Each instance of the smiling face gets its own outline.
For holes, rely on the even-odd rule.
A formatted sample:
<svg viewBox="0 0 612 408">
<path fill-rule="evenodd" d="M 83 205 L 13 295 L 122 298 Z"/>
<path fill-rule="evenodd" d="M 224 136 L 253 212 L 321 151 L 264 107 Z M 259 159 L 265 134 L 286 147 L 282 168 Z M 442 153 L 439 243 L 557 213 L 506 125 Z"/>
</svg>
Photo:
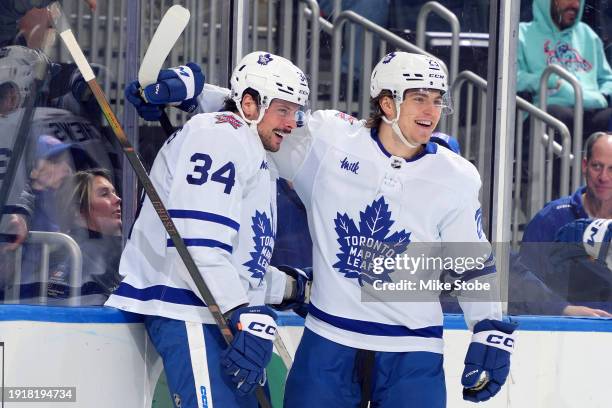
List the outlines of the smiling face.
<svg viewBox="0 0 612 408">
<path fill-rule="evenodd" d="M 591 156 L 588 161 L 583 158 L 582 167 L 583 173 L 585 176 L 588 194 L 603 204 L 608 206 L 612 204 L 612 135 L 601 136 L 593 145 Z"/>
<path fill-rule="evenodd" d="M 428 142 L 440 119 L 443 106 L 443 99 L 440 91 L 434 90 L 422 90 L 407 90 L 404 96 L 404 100 L 400 106 L 400 114 L 398 123 L 404 137 L 412 144 L 424 144 Z"/>
<path fill-rule="evenodd" d="M 278 151 L 284 137 L 288 136 L 296 126 L 296 116 L 300 106 L 294 103 L 278 99 L 274 99 L 271 103 L 264 115 L 261 122 L 257 126 L 258 133 L 265 149 L 272 152 Z"/>
<path fill-rule="evenodd" d="M 114 187 L 110 181 L 104 177 L 100 176 L 95 176 L 91 182 L 89 192 L 88 207 L 86 213 L 81 212 L 81 214 L 86 221 L 87 228 L 91 230 L 100 232 L 104 235 L 112 235 L 116 236 L 121 234 L 121 200 L 117 195 Z"/>
</svg>

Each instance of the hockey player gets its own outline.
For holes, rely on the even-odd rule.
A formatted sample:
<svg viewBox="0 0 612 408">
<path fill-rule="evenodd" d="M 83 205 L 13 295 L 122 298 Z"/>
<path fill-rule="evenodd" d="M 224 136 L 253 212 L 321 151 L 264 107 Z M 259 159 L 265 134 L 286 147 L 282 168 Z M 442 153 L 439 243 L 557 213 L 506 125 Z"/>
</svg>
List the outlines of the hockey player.
<svg viewBox="0 0 612 408">
<path fill-rule="evenodd" d="M 166 141 L 155 159 L 150 176 L 222 312 L 229 318 L 230 326 L 236 331 L 233 343 L 227 347 L 219 330 L 167 235 L 150 201 L 146 199 L 131 232 L 120 262 L 120 273 L 126 276 L 114 294 L 109 298 L 107 305 L 145 315 L 145 325 L 152 342 L 163 359 L 170 390 L 176 406 L 191 407 L 213 405 L 223 407 L 257 407 L 257 402 L 252 390 L 265 383 L 265 368 L 271 358 L 276 315 L 265 303 L 280 303 L 285 287 L 285 275 L 277 270 L 267 271 L 275 237 L 275 174 L 265 151 L 276 151 L 296 126 L 296 117 L 308 100 L 309 88 L 304 74 L 287 59 L 264 52 L 255 52 L 244 57 L 231 75 L 231 95 L 222 112 L 196 115 Z M 271 272 L 279 275 L 270 280 Z"/>
<path fill-rule="evenodd" d="M 429 243 L 433 246 L 456 242 L 470 243 L 467 252 L 484 253 L 486 262 L 478 269 L 459 271 L 464 282 L 477 279 L 495 282 L 497 278 L 490 246 L 482 230 L 478 193 L 481 183 L 476 169 L 460 156 L 431 142 L 430 138 L 442 114 L 450 110 L 446 75 L 435 58 L 402 52 L 391 52 L 373 70 L 370 88 L 374 113 L 366 123 L 338 111 L 317 111 L 272 156 L 282 177 L 292 182 L 307 211 L 310 232 L 313 240 L 313 284 L 304 332 L 285 389 L 285 407 L 327 406 L 340 407 L 368 406 L 387 407 L 444 407 L 446 403 L 445 381 L 442 366 L 442 313 L 436 295 L 425 301 L 391 301 L 363 302 L 362 297 L 377 279 L 372 260 L 383 256 L 380 248 L 388 249 L 385 256 L 401 253 L 414 243 Z M 468 325 L 474 333 L 465 361 L 466 365 L 462 379 L 464 400 L 485 401 L 499 392 L 509 372 L 509 363 L 514 341 L 514 325 L 501 321 L 501 305 L 491 293 L 489 301 L 470 302 L 459 297 Z M 379 279 L 392 282 L 392 271 L 384 270 Z"/>
<path fill-rule="evenodd" d="M 372 265 L 367 258 L 368 251 L 381 255 L 370 242 L 385 242 L 398 254 L 411 243 L 472 242 L 479 251 L 488 244 L 482 230 L 478 195 L 480 180 L 476 169 L 461 157 L 429 141 L 443 111 L 448 111 L 447 77 L 436 58 L 402 52 L 392 52 L 383 58 L 373 70 L 370 87 L 374 114 L 364 123 L 337 111 L 318 111 L 306 123 L 306 136 L 290 138 L 274 157 L 281 175 L 291 180 L 307 208 L 314 245 L 313 262 L 314 278 L 305 330 L 286 384 L 285 407 L 300 407 L 308 405 L 346 407 L 370 403 L 379 407 L 445 407 L 445 384 L 442 366 L 442 315 L 439 302 L 362 302 L 362 285 L 373 285 Z M 464 400 L 485 401 L 500 391 L 509 371 L 509 357 L 512 350 L 514 325 L 501 321 L 500 302 L 467 302 L 460 299 L 468 326 L 475 332 L 465 360 L 466 366 L 462 379 Z M 485 268 L 463 272 L 464 282 L 473 278 L 494 280 L 495 267 L 489 256 Z"/>
</svg>

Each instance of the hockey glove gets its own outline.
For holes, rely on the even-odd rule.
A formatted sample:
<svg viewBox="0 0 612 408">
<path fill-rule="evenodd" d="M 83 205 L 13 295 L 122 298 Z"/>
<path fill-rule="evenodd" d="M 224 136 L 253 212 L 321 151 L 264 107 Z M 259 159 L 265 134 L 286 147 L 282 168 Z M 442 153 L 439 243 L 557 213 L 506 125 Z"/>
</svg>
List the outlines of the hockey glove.
<svg viewBox="0 0 612 408">
<path fill-rule="evenodd" d="M 145 100 L 151 104 L 160 105 L 172 104 L 178 108 L 186 112 L 192 112 L 198 107 L 197 97 L 202 91 L 205 81 L 205 76 L 198 65 L 191 62 L 184 66 L 161 70 L 156 83 L 146 86 L 142 91 L 142 95 Z"/>
<path fill-rule="evenodd" d="M 285 265 L 281 265 L 276 268 L 288 275 L 286 288 L 282 303 L 273 307 L 278 310 L 282 311 L 291 309 L 297 314 L 302 317 L 305 318 L 308 312 L 308 308 L 310 297 L 310 292 L 312 281 L 312 267 L 300 269 Z"/>
<path fill-rule="evenodd" d="M 465 368 L 462 375 L 463 395 L 464 400 L 475 402 L 485 401 L 497 394 L 505 382 L 510 370 L 510 356 L 513 350 L 515 338 L 512 334 L 516 328 L 516 324 L 486 319 L 479 322 L 475 325 L 471 342 L 469 346 L 465 360 Z"/>
<path fill-rule="evenodd" d="M 221 354 L 221 363 L 225 373 L 231 377 L 232 382 L 236 384 L 237 390 L 240 395 L 248 395 L 259 385 L 264 385 L 266 381 L 265 369 L 271 359 L 274 339 L 276 334 L 276 315 L 268 306 L 248 306 L 239 308 L 233 312 L 228 322 L 235 334 L 233 341 Z"/>
<path fill-rule="evenodd" d="M 125 89 L 125 95 L 127 100 L 135 107 L 139 114 L 144 120 L 149 121 L 158 121 L 161 116 L 163 106 L 158 105 L 154 105 L 146 102 L 142 99 L 140 92 L 140 85 L 138 81 L 132 81 Z"/>
</svg>

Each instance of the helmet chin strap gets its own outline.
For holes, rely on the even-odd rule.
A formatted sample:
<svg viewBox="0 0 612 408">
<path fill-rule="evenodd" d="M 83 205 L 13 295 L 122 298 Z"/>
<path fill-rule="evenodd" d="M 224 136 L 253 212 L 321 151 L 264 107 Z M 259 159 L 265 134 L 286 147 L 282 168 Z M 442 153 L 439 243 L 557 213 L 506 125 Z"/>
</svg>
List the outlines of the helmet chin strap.
<svg viewBox="0 0 612 408">
<path fill-rule="evenodd" d="M 418 148 L 421 144 L 414 144 L 408 141 L 406 137 L 403 134 L 398 124 L 400 113 L 400 103 L 396 101 L 396 109 L 397 113 L 395 119 L 391 120 L 387 119 L 386 116 L 382 116 L 382 120 L 387 124 L 391 125 L 393 132 L 400 141 L 406 146 L 411 149 Z"/>
<path fill-rule="evenodd" d="M 257 130 L 257 126 L 261 121 L 265 113 L 266 109 L 263 105 L 262 105 L 260 109 L 258 118 L 255 120 L 248 120 L 242 109 L 240 103 L 237 103 L 237 108 L 243 119 L 243 120 L 249 124 L 249 128 L 256 133 L 258 133 Z"/>
</svg>

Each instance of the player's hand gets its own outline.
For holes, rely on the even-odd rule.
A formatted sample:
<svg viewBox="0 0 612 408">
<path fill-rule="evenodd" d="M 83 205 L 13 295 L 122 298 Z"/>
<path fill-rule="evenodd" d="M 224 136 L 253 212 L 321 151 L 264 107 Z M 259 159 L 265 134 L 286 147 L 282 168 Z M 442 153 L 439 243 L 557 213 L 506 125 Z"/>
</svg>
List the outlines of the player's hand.
<svg viewBox="0 0 612 408">
<path fill-rule="evenodd" d="M 235 335 L 233 342 L 221 353 L 221 363 L 225 373 L 231 377 L 232 381 L 236 385 L 238 393 L 242 395 L 248 395 L 259 385 L 264 385 L 266 381 L 265 369 L 272 357 L 273 343 L 277 331 L 276 320 L 277 316 L 269 307 L 265 306 L 250 306 L 239 308 L 233 312 L 228 322 Z"/>
<path fill-rule="evenodd" d="M 568 305 L 563 310 L 562 314 L 566 316 L 575 316 L 598 317 L 602 317 L 611 318 L 612 314 L 600 309 L 594 309 L 586 306 Z"/>
<path fill-rule="evenodd" d="M 19 214 L 11 214 L 9 218 L 7 233 L 15 235 L 15 240 L 12 242 L 4 246 L 3 250 L 10 251 L 16 250 L 25 240 L 28 234 L 28 227 L 25 219 L 23 215 Z"/>
<path fill-rule="evenodd" d="M 183 111 L 192 112 L 197 108 L 197 97 L 202 91 L 205 81 L 205 76 L 201 69 L 197 64 L 190 62 L 183 66 L 162 70 L 160 72 L 156 83 L 146 86 L 141 92 L 144 99 L 148 102 L 157 105 L 161 105 L 172 104 Z"/>
<path fill-rule="evenodd" d="M 151 104 L 144 101 L 141 96 L 140 91 L 140 85 L 138 81 L 134 81 L 126 86 L 125 91 L 125 95 L 127 100 L 135 107 L 139 114 L 144 120 L 149 121 L 157 121 L 161 118 L 162 110 L 163 106 Z"/>
<path fill-rule="evenodd" d="M 469 346 L 465 360 L 465 368 L 462 375 L 463 395 L 464 400 L 475 402 L 485 401 L 497 394 L 505 382 L 510 370 L 510 356 L 514 348 L 514 338 L 512 334 L 516 328 L 516 324 L 486 319 L 479 322 L 474 327 L 472 340 Z"/>
<path fill-rule="evenodd" d="M 301 317 L 305 318 L 308 312 L 308 308 L 310 297 L 310 292 L 312 281 L 312 268 L 302 268 L 304 269 L 295 268 L 285 265 L 281 265 L 276 268 L 288 275 L 285 293 L 282 303 L 273 307 L 278 310 L 292 310 Z"/>
</svg>

